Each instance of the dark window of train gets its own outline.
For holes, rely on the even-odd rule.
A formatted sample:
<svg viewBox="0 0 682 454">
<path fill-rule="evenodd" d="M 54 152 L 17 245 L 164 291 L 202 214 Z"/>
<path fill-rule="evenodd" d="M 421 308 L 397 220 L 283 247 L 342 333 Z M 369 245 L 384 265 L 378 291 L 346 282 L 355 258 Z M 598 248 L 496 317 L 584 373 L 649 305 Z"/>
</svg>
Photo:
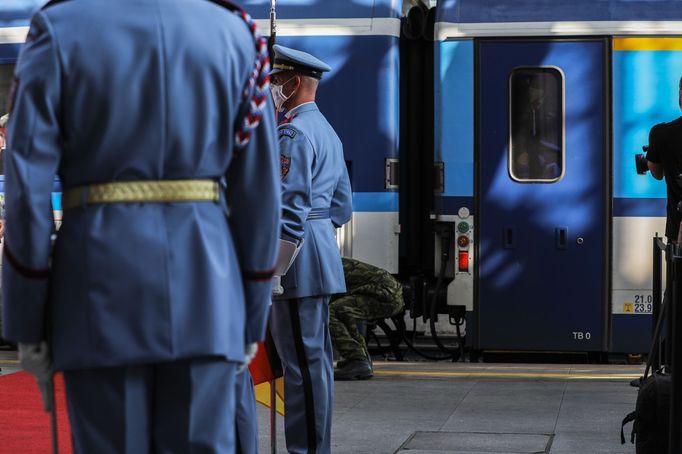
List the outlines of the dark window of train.
<svg viewBox="0 0 682 454">
<path fill-rule="evenodd" d="M 520 182 L 552 183 L 558 181 L 563 174 L 564 160 L 564 119 L 563 74 L 555 68 L 540 68 L 517 68 L 512 71 L 509 82 L 510 92 L 509 98 L 510 106 L 509 172 L 513 179 Z"/>
<path fill-rule="evenodd" d="M 4 115 L 8 109 L 8 96 L 11 83 L 13 77 L 14 65 L 12 64 L 0 64 L 0 116 Z"/>
<path fill-rule="evenodd" d="M 7 113 L 9 101 L 8 97 L 12 80 L 13 78 L 14 65 L 10 64 L 2 64 L 0 67 L 0 118 Z M 4 175 L 4 149 L 6 142 L 5 140 L 6 132 L 0 129 L 0 135 L 4 135 L 0 140 L 0 175 Z"/>
</svg>

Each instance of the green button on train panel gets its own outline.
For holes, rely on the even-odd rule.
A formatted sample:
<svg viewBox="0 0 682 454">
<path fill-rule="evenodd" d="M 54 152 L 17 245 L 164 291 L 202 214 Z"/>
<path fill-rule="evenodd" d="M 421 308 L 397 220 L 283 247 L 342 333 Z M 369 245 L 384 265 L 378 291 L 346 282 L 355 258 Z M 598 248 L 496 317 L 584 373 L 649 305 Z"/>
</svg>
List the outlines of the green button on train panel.
<svg viewBox="0 0 682 454">
<path fill-rule="evenodd" d="M 462 221 L 457 225 L 458 232 L 463 233 L 467 233 L 469 230 L 469 224 L 466 222 Z"/>
</svg>

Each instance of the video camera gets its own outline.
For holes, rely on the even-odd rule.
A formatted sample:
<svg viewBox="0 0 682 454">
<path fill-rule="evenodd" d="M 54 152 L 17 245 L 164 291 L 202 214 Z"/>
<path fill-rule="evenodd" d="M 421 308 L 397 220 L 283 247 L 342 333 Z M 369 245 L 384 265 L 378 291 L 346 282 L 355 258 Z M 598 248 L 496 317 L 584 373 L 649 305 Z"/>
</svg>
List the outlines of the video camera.
<svg viewBox="0 0 682 454">
<path fill-rule="evenodd" d="M 637 174 L 641 175 L 645 174 L 649 170 L 648 165 L 648 161 L 644 154 L 637 153 L 639 154 L 635 154 L 635 163 Z M 674 181 L 680 189 L 682 187 L 682 171 L 675 171 L 676 176 L 674 180 L 670 179 L 669 182 Z M 682 214 L 682 201 L 680 201 L 677 208 L 678 212 Z M 644 152 L 648 152 L 649 146 L 645 145 L 641 147 Z"/>
<path fill-rule="evenodd" d="M 649 169 L 648 166 L 648 162 L 644 154 L 639 153 L 635 155 L 635 162 L 636 170 L 637 174 L 642 175 L 646 173 Z M 648 150 L 648 145 L 643 145 L 642 150 L 646 153 Z"/>
</svg>

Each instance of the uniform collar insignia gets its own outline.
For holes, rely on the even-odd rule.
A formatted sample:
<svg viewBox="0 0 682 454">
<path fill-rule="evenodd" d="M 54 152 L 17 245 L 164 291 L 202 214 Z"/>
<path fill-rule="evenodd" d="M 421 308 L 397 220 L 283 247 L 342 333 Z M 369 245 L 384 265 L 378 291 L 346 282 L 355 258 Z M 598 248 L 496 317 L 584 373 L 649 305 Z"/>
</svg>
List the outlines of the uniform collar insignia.
<svg viewBox="0 0 682 454">
<path fill-rule="evenodd" d="M 295 112 L 294 114 L 287 116 L 281 121 L 277 124 L 280 126 L 288 124 L 292 122 L 297 116 L 297 115 Z"/>
</svg>

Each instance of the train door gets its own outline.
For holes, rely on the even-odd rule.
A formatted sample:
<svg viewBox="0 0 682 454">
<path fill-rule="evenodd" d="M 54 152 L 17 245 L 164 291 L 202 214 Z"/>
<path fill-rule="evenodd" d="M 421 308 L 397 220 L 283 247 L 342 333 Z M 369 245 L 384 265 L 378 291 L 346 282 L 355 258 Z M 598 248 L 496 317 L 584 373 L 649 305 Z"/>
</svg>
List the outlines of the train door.
<svg viewBox="0 0 682 454">
<path fill-rule="evenodd" d="M 577 40 L 482 41 L 478 43 L 477 86 L 477 197 L 479 252 L 478 284 L 479 348 L 556 351 L 603 351 L 606 347 L 606 281 L 608 185 L 605 176 L 608 160 L 605 120 L 606 40 Z"/>
</svg>

